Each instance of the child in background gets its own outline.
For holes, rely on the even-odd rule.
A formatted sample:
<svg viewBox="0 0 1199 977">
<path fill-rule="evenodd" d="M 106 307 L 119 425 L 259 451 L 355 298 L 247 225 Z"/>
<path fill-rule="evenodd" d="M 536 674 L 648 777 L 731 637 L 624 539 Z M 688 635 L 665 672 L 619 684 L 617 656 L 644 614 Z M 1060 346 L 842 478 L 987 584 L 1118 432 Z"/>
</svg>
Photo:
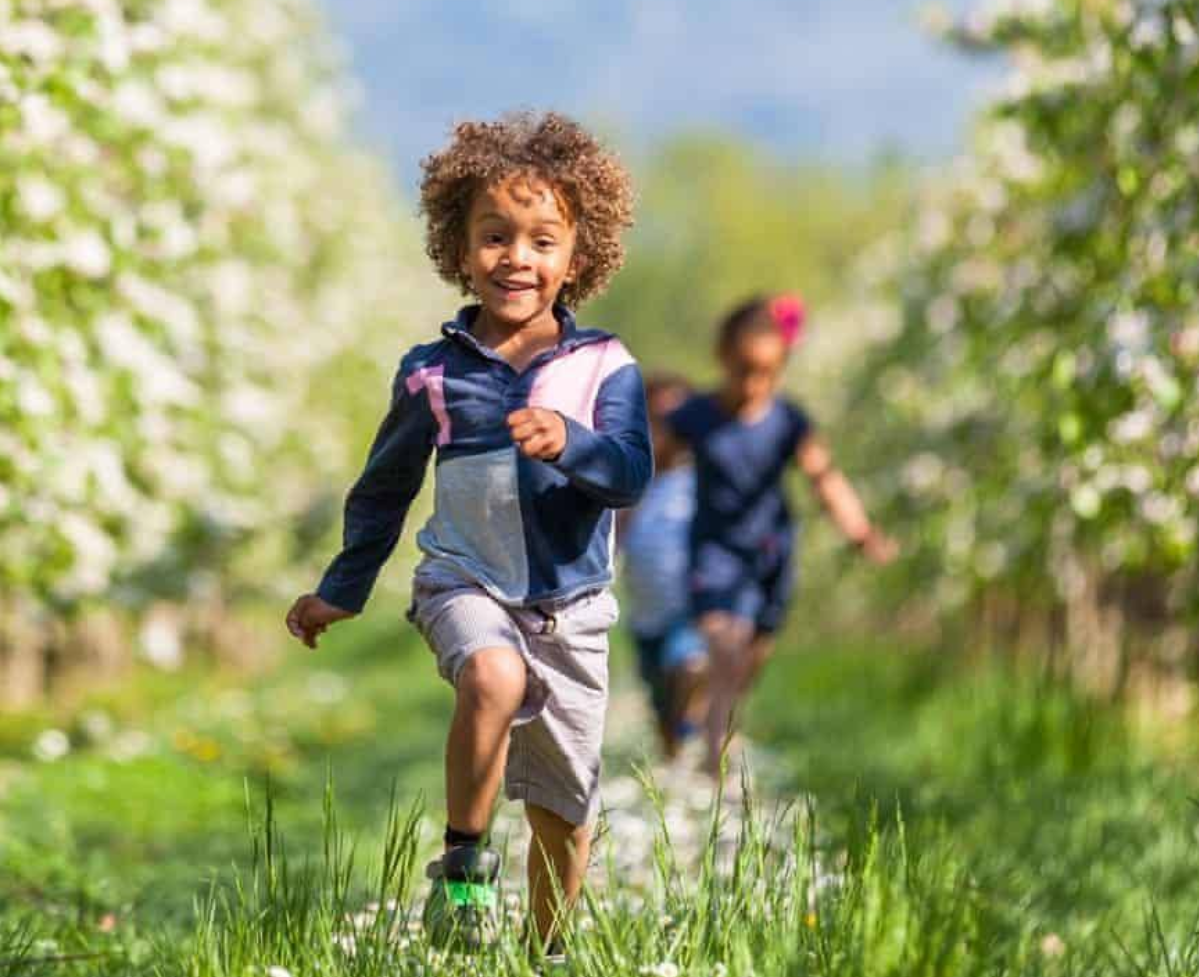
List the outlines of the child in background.
<svg viewBox="0 0 1199 977">
<path fill-rule="evenodd" d="M 346 500 L 344 544 L 314 593 L 299 597 L 286 618 L 289 630 L 312 648 L 328 625 L 359 613 L 396 542 L 431 455 L 437 456 L 434 512 L 416 539 L 425 557 L 416 570 L 410 615 L 456 693 L 445 758 L 447 814 L 444 855 L 429 868 L 434 884 L 425 908 L 426 929 L 434 942 L 474 947 L 495 938 L 498 856 L 485 839 L 502 776 L 508 798 L 523 800 L 533 835 L 528 860 L 530 906 L 541 948 L 551 942 L 560 912 L 575 899 L 582 883 L 599 797 L 600 750 L 608 688 L 608 631 L 619 613 L 610 588 L 613 509 L 635 504 L 649 481 L 652 463 L 641 374 L 621 342 L 607 332 L 578 326 L 571 309 L 602 290 L 624 259 L 619 235 L 632 221 L 628 173 L 589 134 L 565 117 L 550 113 L 457 125 L 450 146 L 424 160 L 420 202 L 427 221 L 427 250 L 441 276 L 477 299 L 442 327 L 441 339 L 414 347 L 400 362 L 389 407 L 363 472 Z"/>
<path fill-rule="evenodd" d="M 716 352 L 724 377 L 717 391 L 692 397 L 667 418 L 672 433 L 690 448 L 695 460 L 697 487 L 696 511 L 690 536 L 691 608 L 707 644 L 710 664 L 706 770 L 718 777 L 722 750 L 732 730 L 734 711 L 773 649 L 773 636 L 782 622 L 794 580 L 793 549 L 797 529 L 783 490 L 783 478 L 793 463 L 799 465 L 834 524 L 868 559 L 882 564 L 895 556 L 896 544 L 871 524 L 852 485 L 834 465 L 829 450 L 815 434 L 805 410 L 777 393 L 784 367 L 803 330 L 804 310 L 798 297 L 784 294 L 771 298 L 756 298 L 731 311 L 720 327 Z"/>
<path fill-rule="evenodd" d="M 695 716 L 703 691 L 703 678 L 706 673 L 706 653 L 702 638 L 690 620 L 687 578 L 690 526 L 695 506 L 695 473 L 685 446 L 670 436 L 664 419 L 691 394 L 690 385 L 680 376 L 658 373 L 645 380 L 656 473 L 639 506 L 622 514 L 620 539 L 628 625 L 636 644 L 640 674 L 649 690 L 663 751 L 668 758 L 676 757 L 682 740 L 695 730 Z"/>
</svg>

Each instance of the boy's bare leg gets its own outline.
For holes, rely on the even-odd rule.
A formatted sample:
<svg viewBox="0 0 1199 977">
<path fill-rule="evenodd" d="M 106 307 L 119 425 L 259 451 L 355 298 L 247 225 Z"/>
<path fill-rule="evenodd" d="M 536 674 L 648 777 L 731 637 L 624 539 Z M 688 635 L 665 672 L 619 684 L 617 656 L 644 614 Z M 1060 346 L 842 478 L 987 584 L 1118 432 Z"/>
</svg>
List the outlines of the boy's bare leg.
<svg viewBox="0 0 1199 977">
<path fill-rule="evenodd" d="M 711 612 L 701 617 L 700 626 L 707 642 L 710 662 L 709 703 L 706 728 L 707 747 L 706 772 L 715 777 L 719 777 L 721 753 L 731 729 L 734 711 L 750 670 L 749 652 L 753 626 L 748 622 L 723 612 Z"/>
<path fill-rule="evenodd" d="M 526 816 L 532 829 L 528 865 L 528 879 L 531 910 L 542 946 L 546 946 L 554 934 L 559 915 L 572 907 L 581 889 L 590 853 L 591 832 L 589 826 L 572 824 L 548 809 L 532 804 L 526 804 Z M 558 891 L 563 896 L 564 904 L 558 902 Z"/>
<path fill-rule="evenodd" d="M 527 680 L 526 666 L 518 651 L 507 647 L 480 649 L 469 658 L 458 676 L 455 707 L 447 741 L 445 770 L 448 824 L 456 831 L 482 835 L 487 829 L 503 775 L 508 748 L 510 726 L 524 698 Z"/>
</svg>

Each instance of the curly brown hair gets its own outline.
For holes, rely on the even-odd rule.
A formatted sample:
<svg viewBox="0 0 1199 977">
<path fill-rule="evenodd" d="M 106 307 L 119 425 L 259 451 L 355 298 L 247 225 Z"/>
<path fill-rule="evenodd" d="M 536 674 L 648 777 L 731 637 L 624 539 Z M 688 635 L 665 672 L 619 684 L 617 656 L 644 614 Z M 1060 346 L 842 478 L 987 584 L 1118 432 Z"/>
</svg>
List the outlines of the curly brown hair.
<svg viewBox="0 0 1199 977">
<path fill-rule="evenodd" d="M 542 114 L 523 112 L 507 115 L 494 122 L 467 121 L 456 125 L 450 145 L 422 161 L 420 209 L 426 218 L 426 250 L 441 278 L 470 294 L 470 280 L 461 267 L 467 244 L 467 219 L 475 191 L 495 185 L 511 175 L 530 174 L 547 182 L 567 208 L 569 217 L 577 224 L 575 252 L 579 276 L 563 286 L 557 300 L 572 307 L 601 292 L 625 260 L 621 232 L 632 225 L 633 195 L 630 176 L 617 157 L 574 121 L 553 111 Z"/>
</svg>

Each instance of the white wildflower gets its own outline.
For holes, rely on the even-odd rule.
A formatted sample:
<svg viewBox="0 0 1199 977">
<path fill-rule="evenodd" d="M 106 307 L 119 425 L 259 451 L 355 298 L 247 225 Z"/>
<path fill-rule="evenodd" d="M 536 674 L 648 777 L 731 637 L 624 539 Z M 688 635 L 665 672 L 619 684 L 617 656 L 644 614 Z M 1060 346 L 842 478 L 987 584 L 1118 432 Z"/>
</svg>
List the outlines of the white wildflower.
<svg viewBox="0 0 1199 977">
<path fill-rule="evenodd" d="M 32 751 L 35 758 L 44 762 L 52 762 L 60 759 L 70 753 L 70 741 L 66 733 L 57 729 L 47 729 L 38 735 L 33 744 Z"/>
<path fill-rule="evenodd" d="M 94 708 L 86 711 L 80 716 L 80 726 L 88 740 L 95 742 L 103 742 L 108 740 L 114 732 L 114 724 L 111 716 L 101 709 Z"/>
<path fill-rule="evenodd" d="M 114 737 L 109 746 L 108 753 L 113 759 L 119 762 L 128 762 L 138 758 L 150 752 L 153 747 L 153 740 L 148 734 L 140 730 L 127 730 L 119 733 Z"/>
</svg>

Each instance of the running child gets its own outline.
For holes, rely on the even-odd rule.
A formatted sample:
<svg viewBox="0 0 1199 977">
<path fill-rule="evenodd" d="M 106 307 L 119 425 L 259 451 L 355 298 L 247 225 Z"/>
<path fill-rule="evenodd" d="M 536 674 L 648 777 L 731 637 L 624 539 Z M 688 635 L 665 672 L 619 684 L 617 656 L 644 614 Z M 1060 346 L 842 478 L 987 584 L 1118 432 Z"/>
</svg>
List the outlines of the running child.
<svg viewBox="0 0 1199 977">
<path fill-rule="evenodd" d="M 287 617 L 288 628 L 312 648 L 328 625 L 359 613 L 398 538 L 431 456 L 435 456 L 435 511 L 415 539 L 424 556 L 415 573 L 410 616 L 456 693 L 445 758 L 447 813 L 444 855 L 430 867 L 434 883 L 424 913 L 431 939 L 474 948 L 495 938 L 498 857 L 485 838 L 502 777 L 508 798 L 522 800 L 533 833 L 528 859 L 530 906 L 541 948 L 553 938 L 559 914 L 580 892 L 599 800 L 600 750 L 608 688 L 608 633 L 619 613 L 611 591 L 613 509 L 635 504 L 650 479 L 652 466 L 642 378 L 632 357 L 612 334 L 577 325 L 572 309 L 604 288 L 624 259 L 620 235 L 631 222 L 631 187 L 625 168 L 580 127 L 560 114 L 522 114 L 487 123 L 458 124 L 448 147 L 422 161 L 421 207 L 427 222 L 427 251 L 441 277 L 477 300 L 441 328 L 441 339 L 414 347 L 399 362 L 388 411 L 345 507 L 344 544 L 314 593 L 299 597 Z"/>
<path fill-rule="evenodd" d="M 687 448 L 670 435 L 664 419 L 692 393 L 689 383 L 680 376 L 662 373 L 646 377 L 646 391 L 654 456 L 654 477 L 638 507 L 624 512 L 618 525 L 627 622 L 637 649 L 639 672 L 649 691 L 663 752 L 670 759 L 677 755 L 683 740 L 697 729 L 697 712 L 702 710 L 707 655 L 703 640 L 690 619 L 687 577 L 690 529 L 695 507 L 695 472 Z"/>
<path fill-rule="evenodd" d="M 794 463 L 805 473 L 818 499 L 839 530 L 870 560 L 884 564 L 895 556 L 896 544 L 872 525 L 851 483 L 837 468 L 803 408 L 777 393 L 789 352 L 802 335 L 805 309 L 797 296 L 786 295 L 754 299 L 733 310 L 720 325 L 716 353 L 724 377 L 716 391 L 692 397 L 667 418 L 673 434 L 690 447 L 695 459 L 697 486 L 696 511 L 690 535 L 691 607 L 708 647 L 710 662 L 706 771 L 718 776 L 722 749 L 731 731 L 735 708 L 773 650 L 774 636 L 782 622 L 793 585 L 796 524 L 784 494 L 784 476 Z"/>
</svg>

